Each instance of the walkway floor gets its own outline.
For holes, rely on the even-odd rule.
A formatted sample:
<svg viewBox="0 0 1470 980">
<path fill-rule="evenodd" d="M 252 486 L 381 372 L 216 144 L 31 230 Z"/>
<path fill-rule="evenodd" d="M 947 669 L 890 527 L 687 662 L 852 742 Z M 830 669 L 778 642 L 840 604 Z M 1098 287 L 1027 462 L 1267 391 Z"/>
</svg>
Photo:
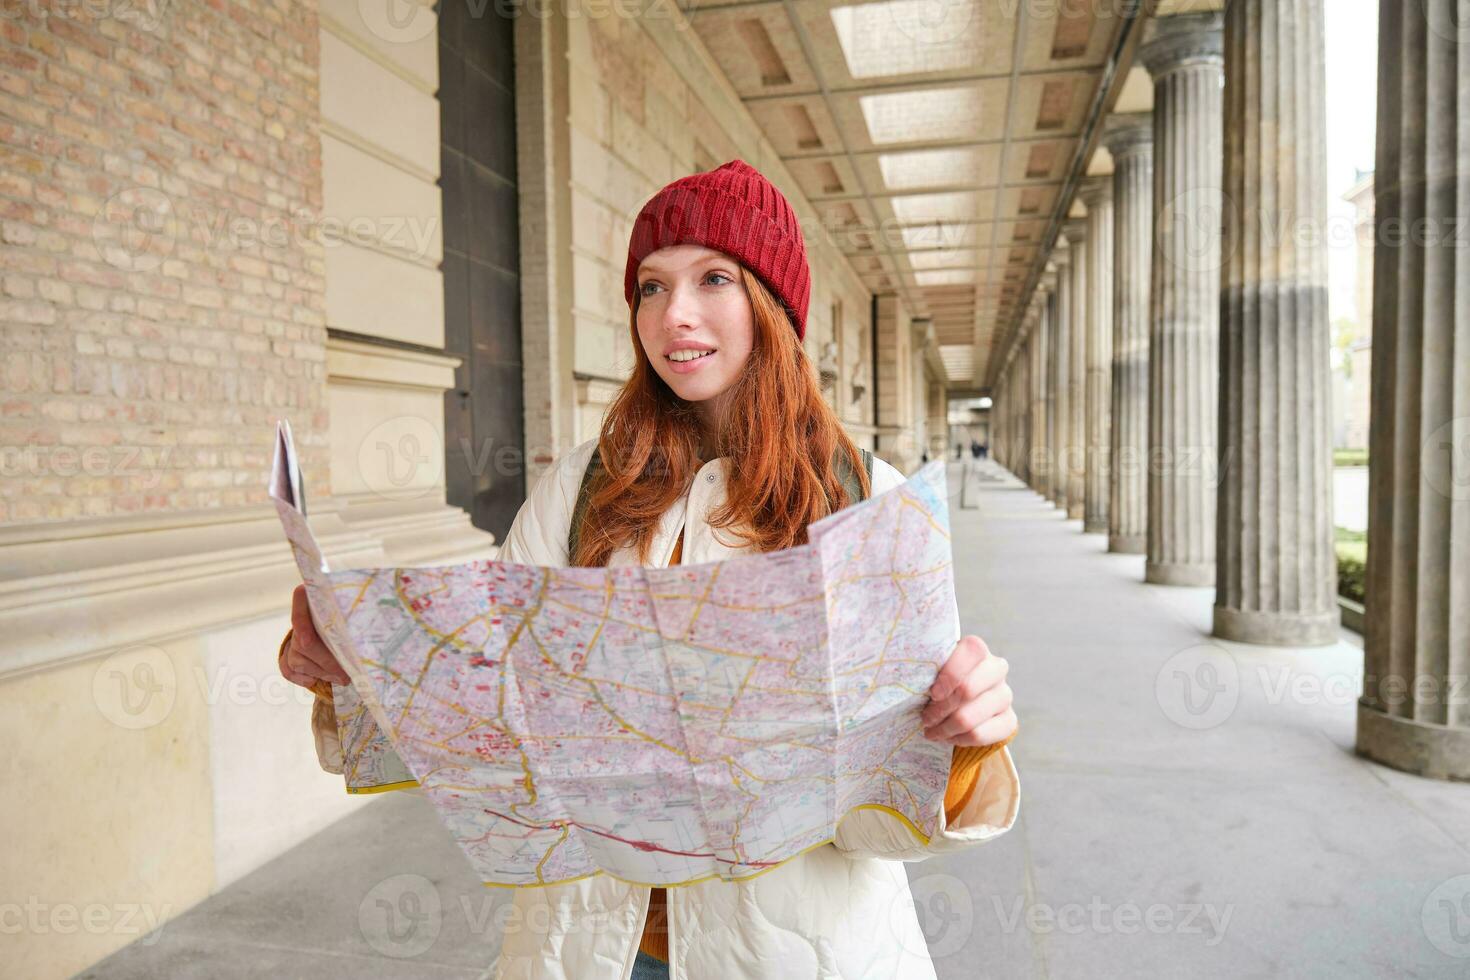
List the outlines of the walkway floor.
<svg viewBox="0 0 1470 980">
<path fill-rule="evenodd" d="M 1104 537 L 1088 534 L 992 463 L 985 463 L 963 510 L 958 489 L 951 497 L 962 619 L 1008 660 L 1021 728 L 1013 747 L 1023 786 L 1021 817 L 1011 834 L 951 858 L 908 865 L 940 978 L 1301 978 L 1470 976 L 1470 786 L 1420 779 L 1363 761 L 1353 754 L 1354 712 L 1362 675 L 1361 645 L 1348 633 L 1335 647 L 1307 650 L 1251 647 L 1208 638 L 1213 591 L 1143 585 L 1143 558 L 1106 554 Z M 476 978 L 494 958 L 506 892 L 477 885 L 421 800 L 391 793 L 84 974 L 101 978 Z M 383 926 L 388 908 L 413 927 L 390 935 Z"/>
</svg>

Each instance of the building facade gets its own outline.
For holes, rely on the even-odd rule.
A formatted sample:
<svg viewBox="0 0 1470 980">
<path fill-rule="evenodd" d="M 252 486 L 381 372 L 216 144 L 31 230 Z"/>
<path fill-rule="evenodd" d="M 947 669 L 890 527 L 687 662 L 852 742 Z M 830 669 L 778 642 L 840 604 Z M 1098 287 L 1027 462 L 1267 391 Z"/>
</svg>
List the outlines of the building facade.
<svg viewBox="0 0 1470 980">
<path fill-rule="evenodd" d="M 1 873 L 21 911 L 129 905 L 142 912 L 99 929 L 5 931 L 0 948 L 16 976 L 70 976 L 363 804 L 318 770 L 308 729 L 310 694 L 282 680 L 275 663 L 298 577 L 265 490 L 276 420 L 292 422 L 315 532 L 337 566 L 439 564 L 493 556 L 529 485 L 559 452 L 593 436 L 633 357 L 621 280 L 631 218 L 666 181 L 740 157 L 762 170 L 790 199 L 805 229 L 814 285 L 806 345 L 832 405 L 857 442 L 910 469 L 943 421 L 947 381 L 931 324 L 891 282 L 864 278 L 710 50 L 675 6 L 654 5 L 635 18 L 577 7 L 513 12 L 467 2 L 371 9 L 342 0 L 179 2 L 157 5 L 18 4 L 1 22 L 0 199 L 4 256 L 0 563 L 8 597 L 0 606 L 0 722 L 18 804 L 5 809 Z"/>
<path fill-rule="evenodd" d="M 493 556 L 529 485 L 559 453 L 594 435 L 634 356 L 621 280 L 630 226 L 643 202 L 669 180 L 742 157 L 790 199 L 805 232 L 813 286 L 805 346 L 830 403 L 856 441 L 906 470 L 972 439 L 1115 551 L 1145 555 L 1150 581 L 1216 588 L 1215 634 L 1244 642 L 1311 645 L 1334 632 L 1325 260 L 1309 236 L 1268 234 L 1257 214 L 1311 230 L 1322 220 L 1322 166 L 1322 0 L 1162 0 L 1141 4 L 948 4 L 939 14 L 903 0 L 868 3 L 353 4 L 343 0 L 178 0 L 165 4 L 18 4 L 0 23 L 0 237 L 3 241 L 0 514 L 0 729 L 20 804 L 4 809 L 0 880 L 21 883 L 26 910 L 135 906 L 145 914 L 95 929 L 0 932 L 0 952 L 18 976 L 70 976 L 363 804 L 319 771 L 307 732 L 310 695 L 280 678 L 275 662 L 297 576 L 265 489 L 276 420 L 293 424 L 315 533 L 336 566 L 439 564 Z M 1468 670 L 1466 469 L 1453 393 L 1462 390 L 1466 268 L 1450 237 L 1410 239 L 1374 264 L 1369 602 L 1359 752 L 1431 777 L 1470 778 L 1470 707 L 1443 694 Z M 1464 159 L 1450 143 L 1409 139 L 1449 120 L 1466 132 L 1466 61 L 1428 24 L 1453 22 L 1454 0 L 1424 0 L 1422 17 L 1382 4 L 1380 137 L 1374 222 L 1465 222 Z M 1428 678 L 1400 692 L 1390 678 Z"/>
</svg>

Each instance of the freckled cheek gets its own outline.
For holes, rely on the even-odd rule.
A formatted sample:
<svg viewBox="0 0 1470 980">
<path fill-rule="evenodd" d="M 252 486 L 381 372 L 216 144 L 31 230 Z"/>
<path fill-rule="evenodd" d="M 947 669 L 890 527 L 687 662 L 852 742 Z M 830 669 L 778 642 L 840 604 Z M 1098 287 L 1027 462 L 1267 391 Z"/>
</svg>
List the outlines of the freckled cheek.
<svg viewBox="0 0 1470 980">
<path fill-rule="evenodd" d="M 657 347 L 655 340 L 656 332 L 651 324 L 647 323 L 640 319 L 637 325 L 637 334 L 640 343 L 651 358 L 653 352 Z"/>
</svg>

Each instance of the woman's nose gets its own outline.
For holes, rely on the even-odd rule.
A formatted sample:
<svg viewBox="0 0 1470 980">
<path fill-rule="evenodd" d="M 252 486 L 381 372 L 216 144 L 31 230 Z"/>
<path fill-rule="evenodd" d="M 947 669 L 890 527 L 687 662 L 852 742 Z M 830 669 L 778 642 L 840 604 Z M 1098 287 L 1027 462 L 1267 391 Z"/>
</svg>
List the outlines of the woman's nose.
<svg viewBox="0 0 1470 980">
<path fill-rule="evenodd" d="M 673 330 L 692 327 L 698 305 L 692 289 L 680 286 L 676 286 L 669 291 L 663 310 L 662 324 L 666 329 Z"/>
</svg>

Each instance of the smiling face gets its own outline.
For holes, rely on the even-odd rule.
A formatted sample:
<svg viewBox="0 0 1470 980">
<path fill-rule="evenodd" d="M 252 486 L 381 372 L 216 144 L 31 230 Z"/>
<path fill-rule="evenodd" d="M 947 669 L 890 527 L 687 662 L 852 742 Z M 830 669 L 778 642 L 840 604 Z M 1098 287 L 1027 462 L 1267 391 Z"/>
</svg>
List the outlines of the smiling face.
<svg viewBox="0 0 1470 980">
<path fill-rule="evenodd" d="M 742 282 L 739 263 L 728 254 L 691 244 L 664 247 L 647 255 L 637 268 L 637 331 L 641 345 L 655 372 L 681 400 L 697 404 L 708 423 L 716 421 L 722 408 L 722 398 L 736 383 L 754 346 L 755 326 L 752 305 Z"/>
</svg>

